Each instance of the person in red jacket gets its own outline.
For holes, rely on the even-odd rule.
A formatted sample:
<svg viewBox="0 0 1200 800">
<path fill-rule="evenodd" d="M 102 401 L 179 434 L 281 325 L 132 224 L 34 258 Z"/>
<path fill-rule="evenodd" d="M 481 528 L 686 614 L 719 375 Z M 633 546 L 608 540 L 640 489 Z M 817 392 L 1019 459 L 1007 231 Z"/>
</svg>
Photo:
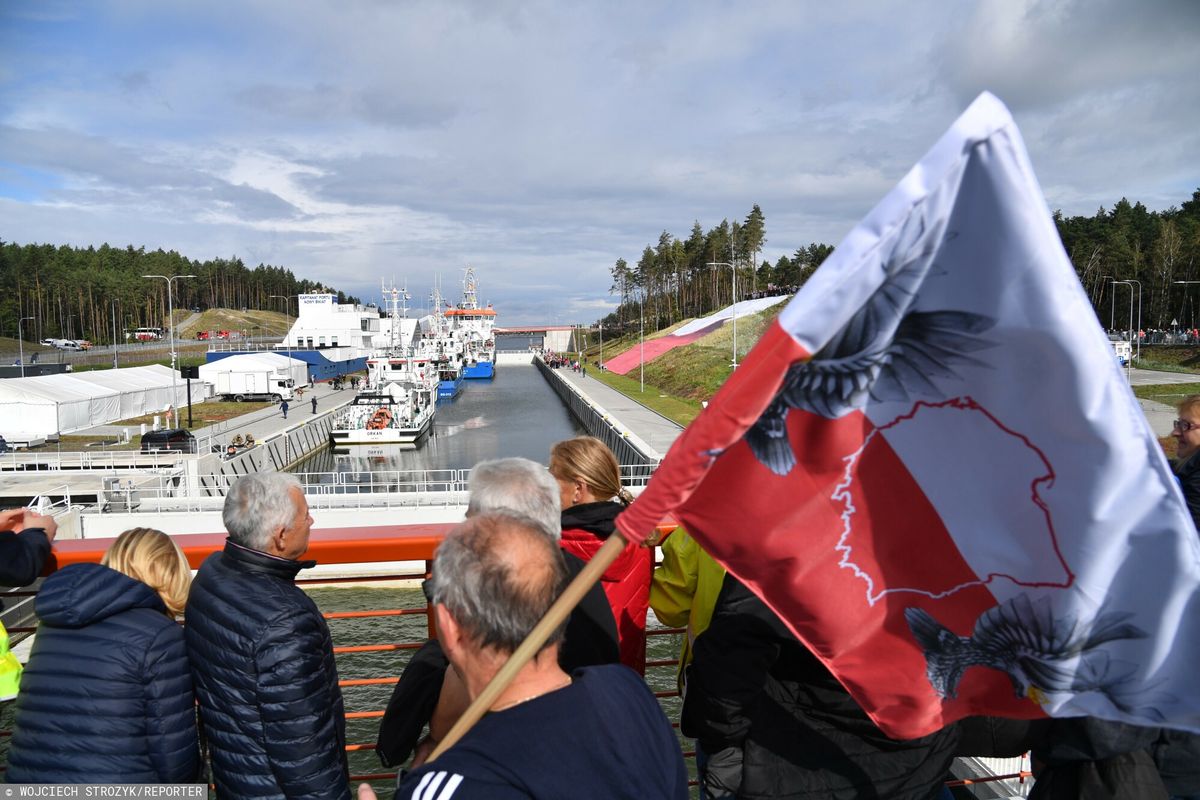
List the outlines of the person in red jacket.
<svg viewBox="0 0 1200 800">
<path fill-rule="evenodd" d="M 598 438 L 583 436 L 556 443 L 551 450 L 549 470 L 559 485 L 562 509 L 562 548 L 586 561 L 591 559 L 614 530 L 614 519 L 632 500 L 632 496 L 621 486 L 619 466 L 611 450 Z M 621 662 L 641 674 L 645 672 L 646 621 L 653 564 L 653 549 L 630 544 L 604 573 L 601 582 L 617 623 Z"/>
</svg>

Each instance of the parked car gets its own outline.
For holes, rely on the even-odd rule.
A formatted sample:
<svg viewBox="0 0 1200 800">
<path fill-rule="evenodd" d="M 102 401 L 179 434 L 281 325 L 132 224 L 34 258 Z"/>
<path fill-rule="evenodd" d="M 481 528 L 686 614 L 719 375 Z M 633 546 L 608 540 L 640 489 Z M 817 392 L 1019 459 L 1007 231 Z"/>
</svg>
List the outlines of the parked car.
<svg viewBox="0 0 1200 800">
<path fill-rule="evenodd" d="M 197 445 L 195 437 L 189 430 L 181 428 L 149 431 L 141 437 L 141 452 L 145 453 L 159 451 L 174 451 L 186 453 L 195 453 Z"/>
<path fill-rule="evenodd" d="M 58 339 L 52 341 L 52 346 L 59 350 L 70 351 L 80 351 L 84 349 L 76 340 Z"/>
<path fill-rule="evenodd" d="M 94 346 L 90 340 L 83 339 L 85 340 L 77 340 L 77 344 L 84 350 L 89 350 Z"/>
<path fill-rule="evenodd" d="M 197 340 L 205 341 L 210 339 L 210 332 L 206 330 L 197 333 L 196 336 Z"/>
<path fill-rule="evenodd" d="M 54 346 L 55 339 L 50 338 L 45 338 L 40 341 L 40 344 L 47 346 Z"/>
</svg>

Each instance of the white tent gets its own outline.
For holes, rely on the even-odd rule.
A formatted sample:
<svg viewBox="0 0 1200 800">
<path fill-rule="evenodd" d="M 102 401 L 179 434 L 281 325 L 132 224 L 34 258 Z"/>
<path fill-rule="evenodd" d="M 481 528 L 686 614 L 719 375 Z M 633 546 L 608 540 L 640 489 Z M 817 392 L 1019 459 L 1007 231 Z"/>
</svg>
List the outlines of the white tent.
<svg viewBox="0 0 1200 800">
<path fill-rule="evenodd" d="M 139 367 L 95 372 L 67 373 L 0 380 L 0 433 L 10 432 L 44 437 L 69 433 L 161 410 L 172 404 L 170 370 L 164 367 Z M 180 384 L 175 406 L 184 396 L 184 386 Z"/>
<path fill-rule="evenodd" d="M 266 372 L 289 375 L 297 386 L 305 386 L 308 382 L 307 363 L 303 360 L 291 358 L 278 353 L 262 352 L 229 356 L 200 366 L 199 370 L 201 379 L 210 384 L 217 384 L 217 374 L 229 372 Z"/>
<path fill-rule="evenodd" d="M 165 410 L 169 406 L 180 407 L 187 404 L 186 380 L 173 376 L 171 368 L 161 365 L 151 365 L 113 370 L 101 370 L 77 373 L 75 377 L 86 382 L 120 392 L 120 419 L 126 419 Z M 206 393 L 203 389 L 204 384 L 193 384 L 193 401 L 202 400 Z M 171 400 L 174 389 L 175 401 Z"/>
</svg>

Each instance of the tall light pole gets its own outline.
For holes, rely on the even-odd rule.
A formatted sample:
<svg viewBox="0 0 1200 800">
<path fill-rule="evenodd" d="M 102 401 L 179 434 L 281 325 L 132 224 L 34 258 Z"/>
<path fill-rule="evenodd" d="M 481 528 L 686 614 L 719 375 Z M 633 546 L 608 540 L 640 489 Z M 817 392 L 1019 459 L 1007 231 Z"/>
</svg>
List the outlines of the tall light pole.
<svg viewBox="0 0 1200 800">
<path fill-rule="evenodd" d="M 269 298 L 281 299 L 285 299 L 285 315 L 288 321 L 288 332 L 284 335 L 287 342 L 289 360 L 291 358 L 292 352 L 290 337 L 290 329 L 292 326 L 290 316 L 290 307 L 288 303 L 290 299 L 297 299 L 297 309 L 298 307 L 298 295 L 280 296 L 282 295 L 270 295 Z M 289 364 L 289 370 L 291 369 Z"/>
<path fill-rule="evenodd" d="M 34 320 L 36 317 L 19 317 L 18 324 L 19 358 L 21 378 L 25 377 L 25 364 L 23 356 L 23 337 L 22 326 L 24 321 L 29 320 Z"/>
<path fill-rule="evenodd" d="M 600 368 L 603 369 L 603 325 L 602 320 L 599 324 L 600 349 L 600 353 L 599 360 Z"/>
<path fill-rule="evenodd" d="M 1137 331 L 1135 334 L 1137 345 L 1137 357 L 1140 362 L 1140 347 L 1142 335 L 1142 285 L 1140 281 L 1135 279 L 1129 279 L 1126 283 L 1133 284 L 1137 284 L 1138 293 Z"/>
<path fill-rule="evenodd" d="M 1133 286 L 1131 281 L 1112 281 L 1111 285 L 1115 286 L 1116 284 L 1128 285 L 1131 291 L 1130 300 L 1129 327 L 1130 345 L 1131 349 L 1130 356 L 1130 364 L 1132 363 L 1133 357 L 1133 339 L 1136 335 L 1133 326 Z"/>
<path fill-rule="evenodd" d="M 118 368 L 118 347 L 116 335 L 116 315 L 115 300 L 110 300 L 111 310 L 110 315 L 112 330 L 113 369 Z"/>
<path fill-rule="evenodd" d="M 736 305 L 737 301 L 736 296 L 736 268 L 732 263 L 726 262 L 709 262 L 705 265 L 711 268 L 716 267 L 728 266 L 731 270 L 732 277 L 731 296 L 732 303 L 731 307 L 733 331 L 732 362 L 732 367 L 734 370 L 738 366 L 737 361 L 737 320 Z"/>
<path fill-rule="evenodd" d="M 168 327 L 170 343 L 170 349 L 172 380 L 172 403 L 171 408 L 173 417 L 172 426 L 178 428 L 177 391 L 177 381 L 178 375 L 174 331 L 172 282 L 181 278 L 196 278 L 195 274 L 169 276 L 163 275 L 142 275 L 143 278 L 154 279 L 162 279 L 167 283 L 168 297 Z"/>
<path fill-rule="evenodd" d="M 639 357 L 640 379 L 640 392 L 644 394 L 644 302 L 646 294 L 643 289 L 642 299 L 639 303 L 639 344 L 640 350 Z"/>
</svg>

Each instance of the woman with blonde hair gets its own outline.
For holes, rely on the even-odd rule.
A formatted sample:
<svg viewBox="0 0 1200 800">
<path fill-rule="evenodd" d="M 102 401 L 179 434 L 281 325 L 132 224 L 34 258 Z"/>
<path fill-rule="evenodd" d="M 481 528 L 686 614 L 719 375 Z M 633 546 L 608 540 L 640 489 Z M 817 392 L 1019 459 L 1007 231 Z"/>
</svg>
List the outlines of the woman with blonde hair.
<svg viewBox="0 0 1200 800">
<path fill-rule="evenodd" d="M 621 486 L 619 466 L 611 450 L 599 439 L 587 435 L 556 443 L 551 450 L 549 470 L 559 486 L 562 509 L 562 548 L 586 561 L 591 559 L 614 530 L 614 519 L 634 498 Z M 630 544 L 604 573 L 601 582 L 617 624 L 621 662 L 643 675 L 645 670 L 646 620 L 654 555 L 651 549 Z"/>
<path fill-rule="evenodd" d="M 190 566 L 177 544 L 160 530 L 137 528 L 122 533 L 107 550 L 101 563 L 69 564 L 46 579 L 34 603 L 40 622 L 17 702 L 6 780 L 15 783 L 161 784 L 195 782 L 200 765 L 193 690 L 182 630 L 176 619 L 186 603 L 191 581 Z"/>
</svg>

